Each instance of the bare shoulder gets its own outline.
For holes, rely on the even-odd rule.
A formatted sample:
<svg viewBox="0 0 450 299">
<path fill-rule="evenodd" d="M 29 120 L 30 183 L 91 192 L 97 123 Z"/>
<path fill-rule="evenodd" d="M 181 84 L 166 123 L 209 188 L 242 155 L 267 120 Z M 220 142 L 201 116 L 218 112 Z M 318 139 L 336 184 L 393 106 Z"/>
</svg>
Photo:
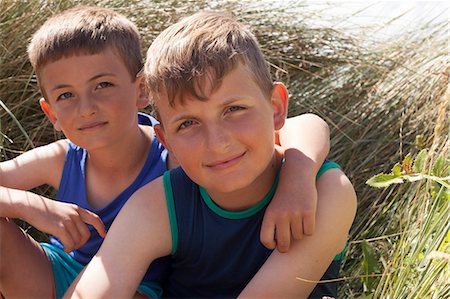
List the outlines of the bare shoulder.
<svg viewBox="0 0 450 299">
<path fill-rule="evenodd" d="M 356 194 L 353 185 L 343 171 L 337 168 L 333 168 L 324 172 L 317 181 L 317 190 L 320 198 L 322 202 L 318 204 L 324 207 L 328 205 L 337 205 L 341 206 L 341 209 L 347 208 L 351 208 L 349 212 L 350 214 L 354 214 L 356 206 Z"/>
<path fill-rule="evenodd" d="M 130 198 L 124 206 L 118 216 L 118 219 L 122 217 L 124 222 L 132 221 L 134 226 L 143 227 L 148 228 L 149 222 L 153 222 L 155 220 L 159 224 L 165 223 L 169 224 L 167 207 L 162 176 L 145 185 L 135 192 Z M 151 231 L 146 229 L 146 230 L 143 234 L 149 233 Z"/>
<path fill-rule="evenodd" d="M 324 224 L 337 222 L 349 229 L 356 213 L 357 199 L 353 185 L 343 171 L 334 167 L 324 172 L 317 181 L 318 201 L 318 216 L 322 217 L 322 222 Z M 340 221 L 333 221 L 326 218 L 328 217 L 332 217 Z"/>
<path fill-rule="evenodd" d="M 124 232 L 132 228 L 135 235 L 140 236 L 137 243 L 150 250 L 146 253 L 151 252 L 151 258 L 156 258 L 170 253 L 172 241 L 169 218 L 166 201 L 162 176 L 141 187 L 141 188 L 134 193 L 123 207 L 113 224 L 108 234 L 118 232 L 117 238 L 122 240 Z M 157 240 L 155 244 L 149 241 L 151 240 Z"/>
<path fill-rule="evenodd" d="M 160 204 L 165 203 L 165 193 L 164 188 L 163 177 L 161 176 L 146 184 L 136 191 L 128 201 L 127 204 L 129 203 L 134 206 L 140 208 L 147 208 L 151 204 L 152 206 L 158 203 Z"/>
<path fill-rule="evenodd" d="M 42 146 L 35 148 L 20 155 L 13 159 L 0 163 L 0 182 L 2 186 L 26 190 L 45 184 L 48 184 L 56 188 L 58 187 L 61 176 L 68 144 L 68 140 L 64 139 Z"/>
<path fill-rule="evenodd" d="M 155 136 L 155 132 L 153 127 L 149 125 L 139 125 L 139 127 L 144 134 L 151 140 L 153 140 L 154 136 Z"/>
<path fill-rule="evenodd" d="M 357 205 L 357 199 L 355 191 L 351 182 L 342 170 L 334 168 L 324 172 L 317 182 L 318 197 L 317 212 L 317 234 L 316 238 L 324 240 L 330 237 L 330 235 L 334 235 L 331 239 L 334 241 L 328 245 L 336 251 L 334 253 L 340 252 L 343 248 L 347 240 L 348 234 L 356 213 Z"/>
</svg>

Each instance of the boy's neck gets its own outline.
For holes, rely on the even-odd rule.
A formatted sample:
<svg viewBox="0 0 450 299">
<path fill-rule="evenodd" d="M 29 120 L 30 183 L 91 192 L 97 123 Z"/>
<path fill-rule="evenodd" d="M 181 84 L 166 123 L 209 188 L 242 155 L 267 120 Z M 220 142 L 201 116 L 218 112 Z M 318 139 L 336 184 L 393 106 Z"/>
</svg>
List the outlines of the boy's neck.
<svg viewBox="0 0 450 299">
<path fill-rule="evenodd" d="M 227 193 L 219 193 L 212 190 L 206 190 L 213 201 L 217 205 L 221 208 L 228 211 L 241 211 L 246 210 L 256 205 L 267 195 L 274 183 L 281 167 L 284 155 L 282 149 L 278 147 L 276 147 L 271 163 L 266 168 L 251 184 L 244 188 Z"/>
<path fill-rule="evenodd" d="M 86 164 L 86 192 L 87 200 L 91 206 L 97 210 L 106 206 L 121 193 L 133 183 L 141 171 L 147 159 L 151 146 L 153 131 L 151 127 L 139 129 L 138 134 L 133 138 L 123 138 L 119 144 L 112 145 L 105 149 L 100 149 L 90 152 Z"/>
<path fill-rule="evenodd" d="M 120 141 L 103 148 L 94 150 L 88 151 L 88 157 L 87 164 L 90 168 L 94 168 L 99 171 L 119 172 L 132 170 L 138 168 L 140 169 L 147 157 L 147 155 L 152 140 L 153 130 L 150 128 L 137 127 L 135 132 L 128 134 L 121 139 Z"/>
</svg>

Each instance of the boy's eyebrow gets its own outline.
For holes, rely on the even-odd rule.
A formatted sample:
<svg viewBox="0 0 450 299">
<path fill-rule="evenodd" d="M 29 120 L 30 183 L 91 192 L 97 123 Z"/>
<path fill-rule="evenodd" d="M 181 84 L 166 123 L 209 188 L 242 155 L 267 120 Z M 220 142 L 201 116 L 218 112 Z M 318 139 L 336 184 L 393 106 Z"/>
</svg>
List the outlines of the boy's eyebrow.
<svg viewBox="0 0 450 299">
<path fill-rule="evenodd" d="M 60 84 L 58 85 L 57 85 L 49 90 L 52 92 L 60 89 L 66 88 L 71 86 L 67 84 Z"/>
<path fill-rule="evenodd" d="M 176 123 L 183 120 L 187 119 L 191 119 L 195 117 L 191 116 L 193 115 L 183 112 L 179 114 L 175 117 L 171 119 L 170 118 L 170 123 Z"/>
<path fill-rule="evenodd" d="M 113 73 L 102 73 L 98 74 L 92 77 L 87 81 L 90 82 L 102 77 L 109 76 L 115 76 L 115 74 Z"/>
<path fill-rule="evenodd" d="M 115 76 L 115 74 L 113 73 L 101 73 L 92 77 L 87 81 L 90 82 L 91 82 L 99 78 L 107 76 Z M 59 84 L 57 85 L 51 89 L 50 90 L 50 91 L 54 91 L 60 89 L 71 87 L 71 85 L 69 84 Z"/>
<path fill-rule="evenodd" d="M 194 116 L 188 112 L 182 111 L 184 112 L 181 112 L 172 119 L 170 121 L 171 123 L 175 123 L 185 119 L 191 119 L 196 117 Z M 224 100 L 221 104 L 221 106 L 227 106 L 234 103 L 245 99 L 247 97 L 245 96 L 241 96 L 237 95 L 239 96 L 234 96 L 229 98 L 229 99 Z"/>
</svg>

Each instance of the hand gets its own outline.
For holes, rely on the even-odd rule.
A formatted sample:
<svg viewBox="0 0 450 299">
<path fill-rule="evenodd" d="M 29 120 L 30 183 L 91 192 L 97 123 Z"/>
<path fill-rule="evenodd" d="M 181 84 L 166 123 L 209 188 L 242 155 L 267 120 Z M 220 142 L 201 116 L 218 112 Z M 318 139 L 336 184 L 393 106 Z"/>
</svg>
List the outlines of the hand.
<svg viewBox="0 0 450 299">
<path fill-rule="evenodd" d="M 38 200 L 33 202 L 33 207 L 24 219 L 39 230 L 55 236 L 64 244 L 64 251 L 69 252 L 84 245 L 91 235 L 86 224 L 92 225 L 98 232 L 101 237 L 106 237 L 106 230 L 99 216 L 74 204 L 65 203 L 53 200 L 40 196 Z"/>
<path fill-rule="evenodd" d="M 269 249 L 277 248 L 281 252 L 288 252 L 291 242 L 291 235 L 294 240 L 300 240 L 305 235 L 313 235 L 315 228 L 315 224 L 317 201 L 317 193 L 315 176 L 309 175 L 305 173 L 301 174 L 298 172 L 296 176 L 288 175 L 290 170 L 286 162 L 281 171 L 279 185 L 275 194 L 265 213 L 262 225 L 260 237 L 262 244 Z"/>
</svg>

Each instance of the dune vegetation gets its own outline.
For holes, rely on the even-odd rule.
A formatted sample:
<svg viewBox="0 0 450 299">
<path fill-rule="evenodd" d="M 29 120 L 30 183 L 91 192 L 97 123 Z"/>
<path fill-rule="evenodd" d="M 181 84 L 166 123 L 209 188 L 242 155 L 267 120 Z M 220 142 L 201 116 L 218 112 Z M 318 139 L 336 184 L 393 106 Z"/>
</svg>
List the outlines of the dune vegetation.
<svg viewBox="0 0 450 299">
<path fill-rule="evenodd" d="M 331 130 L 331 147 L 330 158 L 340 164 L 354 185 L 358 196 L 358 213 L 352 228 L 341 274 L 340 294 L 342 298 L 450 298 L 450 157 L 449 120 L 450 100 L 449 22 L 421 26 L 397 38 L 368 44 L 366 37 L 322 25 L 314 26 L 305 21 L 321 17 L 309 11 L 307 2 L 291 1 L 296 4 L 277 7 L 266 3 L 227 1 L 174 1 L 75 0 L 29 1 L 1 0 L 0 8 L 0 160 L 10 159 L 25 151 L 63 137 L 55 132 L 38 106 L 39 91 L 31 66 L 27 59 L 26 48 L 32 34 L 50 15 L 77 4 L 93 4 L 113 8 L 131 18 L 141 30 L 143 52 L 157 34 L 180 17 L 202 9 L 231 10 L 254 30 L 266 55 L 275 79 L 285 82 L 290 92 L 289 115 L 296 115 L 307 112 L 316 113 L 327 121 Z M 43 186 L 34 191 L 53 196 L 54 191 Z M 45 235 L 22 223 L 37 238 L 43 239 Z"/>
</svg>

